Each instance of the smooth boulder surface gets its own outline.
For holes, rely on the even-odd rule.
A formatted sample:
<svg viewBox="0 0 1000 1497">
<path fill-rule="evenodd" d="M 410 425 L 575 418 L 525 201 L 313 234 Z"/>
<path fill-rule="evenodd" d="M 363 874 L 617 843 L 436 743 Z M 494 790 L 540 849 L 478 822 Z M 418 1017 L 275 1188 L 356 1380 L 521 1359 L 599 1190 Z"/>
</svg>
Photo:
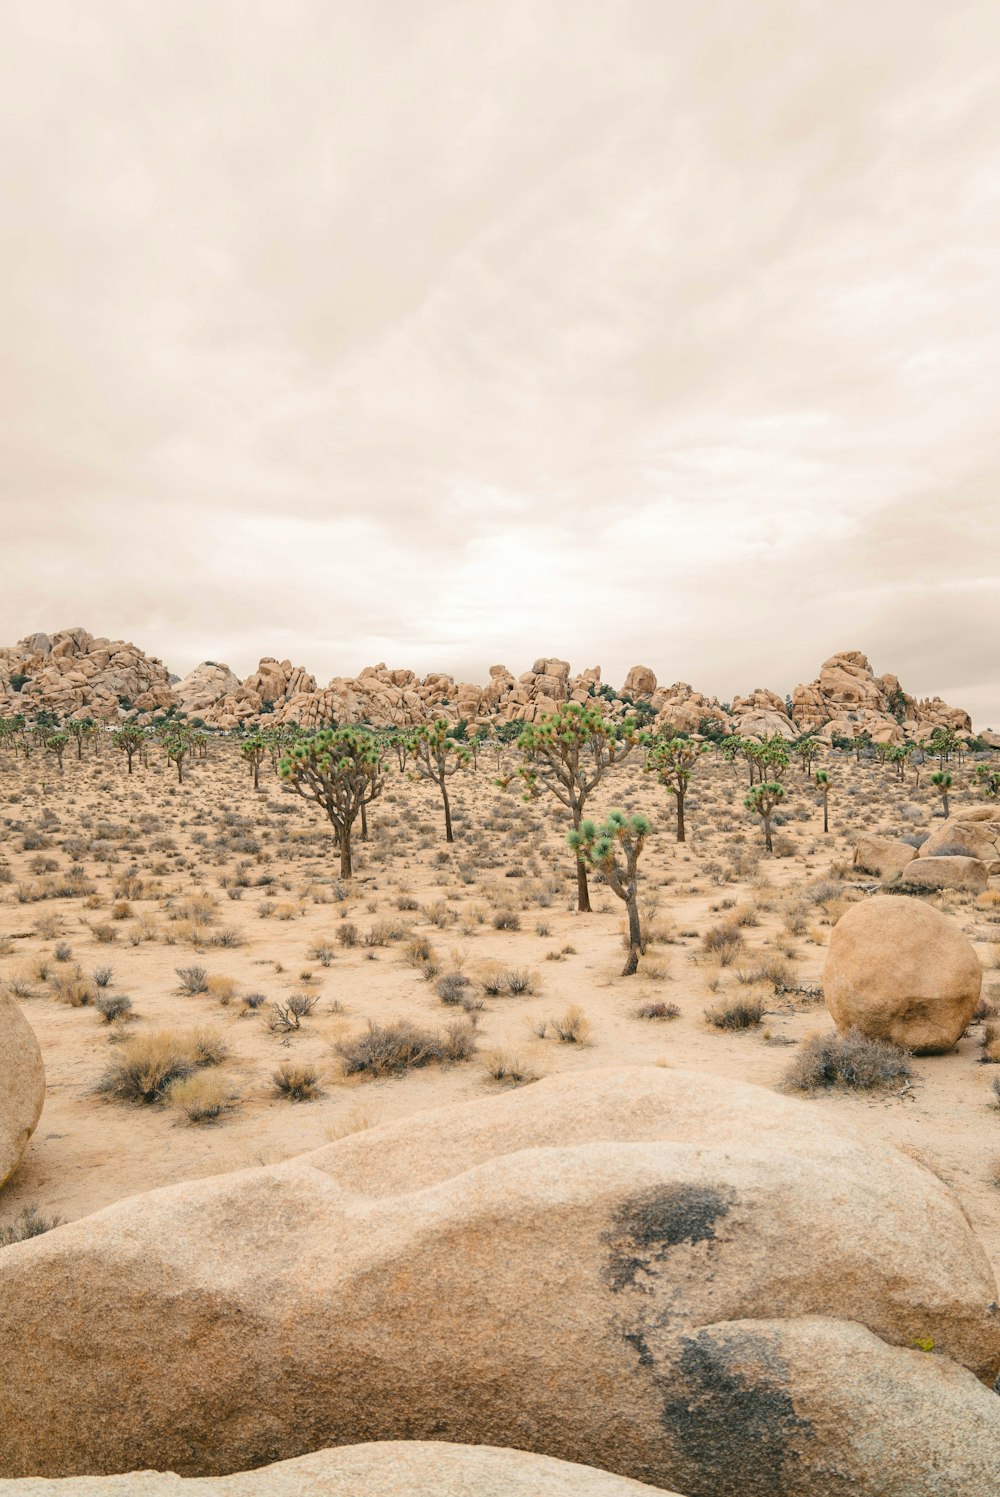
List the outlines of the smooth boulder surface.
<svg viewBox="0 0 1000 1497">
<path fill-rule="evenodd" d="M 976 808 L 948 819 L 930 835 L 920 847 L 919 854 L 922 859 L 939 856 L 946 848 L 951 854 L 975 858 L 985 863 L 989 877 L 1000 874 L 1000 818 L 995 810 L 987 810 L 985 816 L 981 814 L 983 808 Z"/>
<path fill-rule="evenodd" d="M 0 1476 L 102 1473 L 149 1468 L 195 1475 L 225 1474 L 334 1445 L 407 1437 L 526 1449 L 618 1473 L 693 1497 L 787 1497 L 825 1469 L 831 1446 L 805 1412 L 781 1427 L 768 1463 L 759 1460 L 760 1431 L 742 1422 L 705 1443 L 698 1336 L 729 1321 L 821 1320 L 862 1325 L 879 1344 L 904 1348 L 930 1335 L 943 1360 L 991 1383 L 1000 1367 L 1000 1323 L 994 1274 L 957 1200 L 936 1176 L 896 1151 L 835 1127 L 812 1105 L 729 1080 L 650 1067 L 594 1071 L 547 1079 L 512 1095 L 461 1103 L 358 1134 L 286 1163 L 183 1184 L 130 1200 L 0 1253 Z M 927 1443 L 950 1449 L 953 1419 L 926 1428 Z M 846 1472 L 860 1470 L 846 1426 L 836 1457 Z M 877 1424 L 888 1462 L 898 1447 L 890 1419 Z M 748 1408 L 757 1399 L 755 1372 L 742 1381 Z M 794 1369 L 784 1392 L 796 1408 Z"/>
<path fill-rule="evenodd" d="M 962 856 L 936 856 L 915 859 L 907 864 L 902 871 L 892 882 L 895 887 L 929 890 L 953 889 L 964 892 L 980 893 L 986 890 L 988 883 L 986 865 L 979 859 Z"/>
<path fill-rule="evenodd" d="M 361 1444 L 325 1450 L 285 1462 L 225 1477 L 186 1479 L 171 1473 L 137 1472 L 116 1476 L 49 1479 L 0 1480 L 0 1497 L 680 1497 L 613 1474 L 517 1450 L 414 1441 Z"/>
<path fill-rule="evenodd" d="M 971 1021 L 980 995 L 982 972 L 975 950 L 952 919 L 926 903 L 898 895 L 881 895 L 856 904 L 839 919 L 832 932 L 822 978 L 825 1002 L 839 1030 L 857 1029 L 870 1038 L 889 1041 L 916 1054 L 942 1053 L 953 1048 Z"/>
<path fill-rule="evenodd" d="M 41 1053 L 35 1035 L 15 998 L 0 992 L 0 1187 L 6 1182 L 16 1169 L 41 1114 L 45 1096 L 45 1074 Z"/>
<path fill-rule="evenodd" d="M 918 856 L 916 850 L 909 843 L 878 837 L 861 837 L 854 848 L 853 865 L 860 870 L 869 872 L 881 878 L 893 878 Z"/>
</svg>

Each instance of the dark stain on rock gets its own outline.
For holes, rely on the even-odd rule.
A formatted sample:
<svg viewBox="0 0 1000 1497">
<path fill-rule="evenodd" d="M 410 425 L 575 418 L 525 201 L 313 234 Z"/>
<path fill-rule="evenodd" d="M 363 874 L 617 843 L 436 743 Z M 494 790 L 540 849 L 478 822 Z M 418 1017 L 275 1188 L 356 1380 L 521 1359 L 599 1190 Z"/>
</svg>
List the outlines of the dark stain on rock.
<svg viewBox="0 0 1000 1497">
<path fill-rule="evenodd" d="M 814 1434 L 810 1422 L 797 1416 L 788 1389 L 788 1370 L 776 1347 L 764 1336 L 747 1331 L 718 1329 L 683 1338 L 677 1363 L 656 1378 L 662 1396 L 662 1423 L 676 1449 L 711 1481 L 714 1494 L 782 1491 L 793 1475 L 803 1443 Z"/>
<path fill-rule="evenodd" d="M 613 1226 L 605 1239 L 609 1249 L 607 1279 L 612 1291 L 618 1292 L 637 1283 L 637 1276 L 664 1261 L 671 1249 L 685 1243 L 691 1244 L 714 1240 L 716 1222 L 728 1212 L 733 1202 L 732 1195 L 710 1186 L 676 1184 L 655 1187 L 624 1202 L 616 1212 Z"/>
</svg>

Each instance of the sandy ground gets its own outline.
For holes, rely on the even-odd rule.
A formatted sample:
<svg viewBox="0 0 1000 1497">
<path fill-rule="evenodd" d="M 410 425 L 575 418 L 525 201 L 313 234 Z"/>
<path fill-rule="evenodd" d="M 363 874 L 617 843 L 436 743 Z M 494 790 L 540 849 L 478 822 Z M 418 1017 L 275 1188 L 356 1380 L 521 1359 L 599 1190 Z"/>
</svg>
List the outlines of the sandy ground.
<svg viewBox="0 0 1000 1497">
<path fill-rule="evenodd" d="M 825 838 L 815 790 L 793 765 L 774 858 L 764 858 L 760 829 L 743 808 L 745 770 L 705 756 L 688 803 L 689 843 L 675 842 L 673 802 L 635 758 L 611 773 L 592 798 L 593 813 L 616 805 L 648 813 L 656 828 L 642 860 L 643 902 L 654 941 L 636 977 L 621 978 L 623 906 L 595 882 L 592 915 L 575 913 L 575 878 L 563 811 L 547 798 L 532 804 L 497 786 L 495 754 L 451 781 L 457 842 L 446 847 L 437 791 L 395 772 L 371 814 L 371 840 L 357 846 L 356 878 L 343 897 L 330 832 L 319 811 L 281 786 L 267 765 L 256 794 L 234 744 L 213 742 L 207 760 L 189 765 L 182 786 L 155 749 L 130 779 L 107 740 L 76 761 L 71 747 L 62 776 L 44 755 L 0 759 L 0 978 L 16 993 L 43 1049 L 48 1081 L 46 1108 L 19 1170 L 0 1195 L 0 1227 L 30 1208 L 69 1220 L 157 1186 L 290 1156 L 370 1124 L 497 1090 L 485 1063 L 499 1049 L 536 1075 L 624 1064 L 690 1068 L 777 1088 L 803 1037 L 833 1027 L 820 1000 L 747 979 L 762 956 L 782 961 L 788 987 L 819 985 L 829 929 L 855 893 L 844 879 L 853 842 L 864 829 L 894 834 L 928 827 L 938 805 L 931 787 L 898 784 L 887 769 L 832 757 L 831 834 Z M 994 1067 L 979 1064 L 980 1026 L 973 1026 L 953 1054 L 915 1060 L 913 1086 L 887 1095 L 823 1094 L 805 1102 L 914 1154 L 954 1187 L 1000 1271 L 999 1111 L 991 1105 Z M 94 1089 L 124 1037 L 169 1027 L 183 1031 L 207 1024 L 222 1035 L 229 1052 L 221 1067 L 235 1104 L 215 1123 L 192 1124 L 174 1107 L 108 1101 Z M 377 1081 L 343 1077 L 333 1045 L 375 1021 L 405 1017 L 437 1030 L 463 1014 L 435 991 L 440 976 L 462 971 L 477 1002 L 477 1053 L 471 1060 Z M 984 994 L 1000 1001 L 1000 879 L 993 897 L 935 896 L 975 942 L 985 970 Z M 105 991 L 129 995 L 134 1016 L 108 1025 L 90 1002 L 75 1007 L 58 996 L 58 981 L 78 971 L 86 983 L 102 965 L 114 971 Z M 742 1032 L 719 1031 L 704 1019 L 706 1006 L 750 990 L 763 994 L 767 1011 L 762 1026 Z M 320 1095 L 300 1104 L 275 1095 L 273 1073 L 285 1060 L 312 1062 L 320 1075 Z M 739 915 L 745 947 L 723 968 L 702 949 L 704 932 Z M 273 1033 L 271 1004 L 297 992 L 319 997 L 295 1034 Z M 590 1026 L 583 1045 L 537 1035 L 538 1023 L 577 1006 Z M 176 970 L 194 965 L 232 982 L 233 997 L 183 994 Z M 480 979 L 498 965 L 528 974 L 534 991 L 516 996 L 484 996 Z M 677 1004 L 681 1016 L 669 1021 L 638 1019 L 635 1008 L 655 999 Z M 421 936 L 430 943 L 438 972 L 428 980 L 406 948 Z M 497 911 L 515 911 L 520 929 L 496 929 Z M 262 1009 L 246 1012 L 244 993 L 264 993 Z M 387 944 L 363 944 L 382 924 Z M 353 925 L 360 944 L 342 944 L 342 933 Z"/>
</svg>

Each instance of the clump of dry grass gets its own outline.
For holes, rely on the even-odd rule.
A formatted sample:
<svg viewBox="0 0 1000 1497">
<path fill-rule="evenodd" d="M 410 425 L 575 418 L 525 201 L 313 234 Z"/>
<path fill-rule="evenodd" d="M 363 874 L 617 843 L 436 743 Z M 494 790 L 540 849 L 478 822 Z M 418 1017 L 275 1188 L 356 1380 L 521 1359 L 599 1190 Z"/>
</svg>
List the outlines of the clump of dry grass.
<svg viewBox="0 0 1000 1497">
<path fill-rule="evenodd" d="M 869 1039 L 856 1029 L 851 1029 L 842 1034 L 815 1035 L 807 1039 L 785 1075 L 785 1085 L 794 1090 L 813 1091 L 838 1087 L 860 1090 L 882 1090 L 908 1080 L 913 1072 L 905 1051 L 885 1042 Z"/>
<path fill-rule="evenodd" d="M 704 1011 L 706 1020 L 714 1027 L 723 1030 L 743 1030 L 759 1026 L 765 1011 L 761 998 L 750 995 L 722 1000 Z"/>
<path fill-rule="evenodd" d="M 334 1047 L 346 1075 L 363 1074 L 377 1077 L 401 1074 L 407 1070 L 435 1063 L 469 1060 L 476 1050 L 474 1028 L 467 1022 L 452 1023 L 442 1032 L 429 1031 L 407 1020 L 397 1020 L 384 1025 L 369 1019 L 366 1031 L 338 1042 Z"/>
<path fill-rule="evenodd" d="M 980 1043 L 982 1052 L 981 1058 L 982 1063 L 1000 1064 L 1000 1024 L 988 1020 L 984 1025 L 982 1037 Z"/>
<path fill-rule="evenodd" d="M 97 1092 L 116 1100 L 149 1105 L 161 1101 L 173 1084 L 190 1076 L 201 1067 L 217 1063 L 225 1052 L 225 1046 L 209 1031 L 185 1032 L 167 1029 L 132 1037 L 123 1043 L 96 1086 Z"/>
<path fill-rule="evenodd" d="M 234 1106 L 236 1099 L 228 1082 L 220 1075 L 207 1071 L 200 1071 L 173 1082 L 166 1093 L 166 1099 L 172 1107 L 178 1108 L 192 1124 L 201 1124 L 215 1121 Z"/>
<path fill-rule="evenodd" d="M 678 1004 L 656 1000 L 640 1004 L 633 1012 L 635 1018 L 646 1020 L 671 1020 L 680 1016 L 681 1011 Z"/>
<path fill-rule="evenodd" d="M 275 1095 L 297 1102 L 312 1100 L 318 1095 L 320 1087 L 320 1075 L 316 1066 L 303 1062 L 285 1062 L 272 1074 Z"/>
<path fill-rule="evenodd" d="M 502 1085 L 515 1086 L 527 1084 L 538 1079 L 537 1074 L 528 1067 L 514 1054 L 500 1050 L 496 1050 L 489 1053 L 486 1059 L 485 1070 L 488 1078 Z"/>
</svg>

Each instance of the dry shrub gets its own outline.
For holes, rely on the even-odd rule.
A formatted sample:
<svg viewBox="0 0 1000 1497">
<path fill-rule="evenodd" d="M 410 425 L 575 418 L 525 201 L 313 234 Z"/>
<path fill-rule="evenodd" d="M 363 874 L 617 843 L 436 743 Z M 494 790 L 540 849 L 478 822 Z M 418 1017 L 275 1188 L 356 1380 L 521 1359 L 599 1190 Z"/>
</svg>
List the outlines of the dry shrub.
<svg viewBox="0 0 1000 1497">
<path fill-rule="evenodd" d="M 704 1011 L 706 1020 L 714 1027 L 723 1030 L 745 1030 L 759 1025 L 765 1012 L 762 1000 L 750 995 L 723 1000 Z"/>
<path fill-rule="evenodd" d="M 785 1085 L 793 1090 L 812 1091 L 840 1087 L 861 1090 L 882 1090 L 911 1078 L 912 1068 L 905 1051 L 886 1042 L 869 1039 L 856 1029 L 849 1029 L 843 1034 L 821 1034 L 812 1036 L 805 1041 L 800 1052 L 785 1074 Z"/>
<path fill-rule="evenodd" d="M 1000 1024 L 988 1020 L 984 1025 L 983 1034 L 980 1042 L 982 1051 L 981 1060 L 984 1063 L 1000 1064 Z"/>
<path fill-rule="evenodd" d="M 320 1075 L 316 1066 L 303 1062 L 284 1062 L 273 1074 L 273 1082 L 276 1095 L 297 1102 L 313 1100 L 319 1092 Z"/>
<path fill-rule="evenodd" d="M 734 923 L 724 922 L 705 931 L 701 939 L 702 950 L 719 965 L 725 967 L 729 966 L 743 949 L 745 944 L 741 932 Z"/>
<path fill-rule="evenodd" d="M 634 1018 L 646 1020 L 670 1020 L 679 1017 L 681 1011 L 678 1005 L 672 1002 L 656 1001 L 651 1001 L 640 1004 L 634 1011 Z"/>
<path fill-rule="evenodd" d="M 97 1085 L 97 1091 L 116 1100 L 147 1104 L 161 1101 L 172 1084 L 193 1074 L 199 1065 L 191 1035 L 173 1030 L 162 1030 L 129 1039 L 122 1045 Z"/>
<path fill-rule="evenodd" d="M 107 1023 L 129 1019 L 132 1015 L 133 1006 L 130 998 L 122 994 L 100 996 L 96 999 L 95 1006 Z"/>
<path fill-rule="evenodd" d="M 49 1218 L 43 1217 L 35 1207 L 28 1207 L 21 1213 L 20 1217 L 5 1227 L 0 1226 L 0 1249 L 39 1236 L 61 1224 L 63 1219 L 57 1216 Z"/>
<path fill-rule="evenodd" d="M 73 1007 L 85 1006 L 95 1001 L 96 989 L 92 981 L 77 971 L 56 976 L 51 979 L 50 988 L 52 995 L 58 1001 Z"/>
<path fill-rule="evenodd" d="M 236 998 L 238 991 L 238 984 L 234 978 L 220 974 L 215 974 L 207 977 L 203 991 L 222 1005 L 227 1006 Z"/>
<path fill-rule="evenodd" d="M 188 995 L 196 995 L 206 992 L 208 987 L 208 975 L 206 969 L 200 966 L 194 965 L 189 967 L 174 969 L 179 979 L 182 992 Z"/>
<path fill-rule="evenodd" d="M 360 1034 L 338 1042 L 334 1047 L 346 1075 L 365 1074 L 376 1077 L 394 1075 L 437 1062 L 468 1060 L 475 1051 L 475 1038 L 472 1026 L 467 1023 L 451 1024 L 443 1033 L 426 1030 L 407 1020 L 393 1021 L 385 1025 L 369 1020 L 366 1030 Z"/>
<path fill-rule="evenodd" d="M 496 1050 L 489 1053 L 486 1059 L 485 1069 L 487 1077 L 501 1085 L 516 1086 L 527 1084 L 538 1079 L 537 1074 L 531 1070 L 514 1054 L 500 1050 Z"/>
<path fill-rule="evenodd" d="M 587 1043 L 590 1028 L 589 1022 L 581 1009 L 574 1005 L 569 1007 L 561 1017 L 549 1019 L 548 1023 L 560 1043 L 583 1045 Z"/>
<path fill-rule="evenodd" d="M 205 1071 L 200 1071 L 171 1084 L 166 1094 L 166 1099 L 171 1106 L 179 1109 L 193 1125 L 216 1121 L 222 1114 L 231 1109 L 236 1100 L 229 1084 L 222 1076 Z"/>
</svg>

